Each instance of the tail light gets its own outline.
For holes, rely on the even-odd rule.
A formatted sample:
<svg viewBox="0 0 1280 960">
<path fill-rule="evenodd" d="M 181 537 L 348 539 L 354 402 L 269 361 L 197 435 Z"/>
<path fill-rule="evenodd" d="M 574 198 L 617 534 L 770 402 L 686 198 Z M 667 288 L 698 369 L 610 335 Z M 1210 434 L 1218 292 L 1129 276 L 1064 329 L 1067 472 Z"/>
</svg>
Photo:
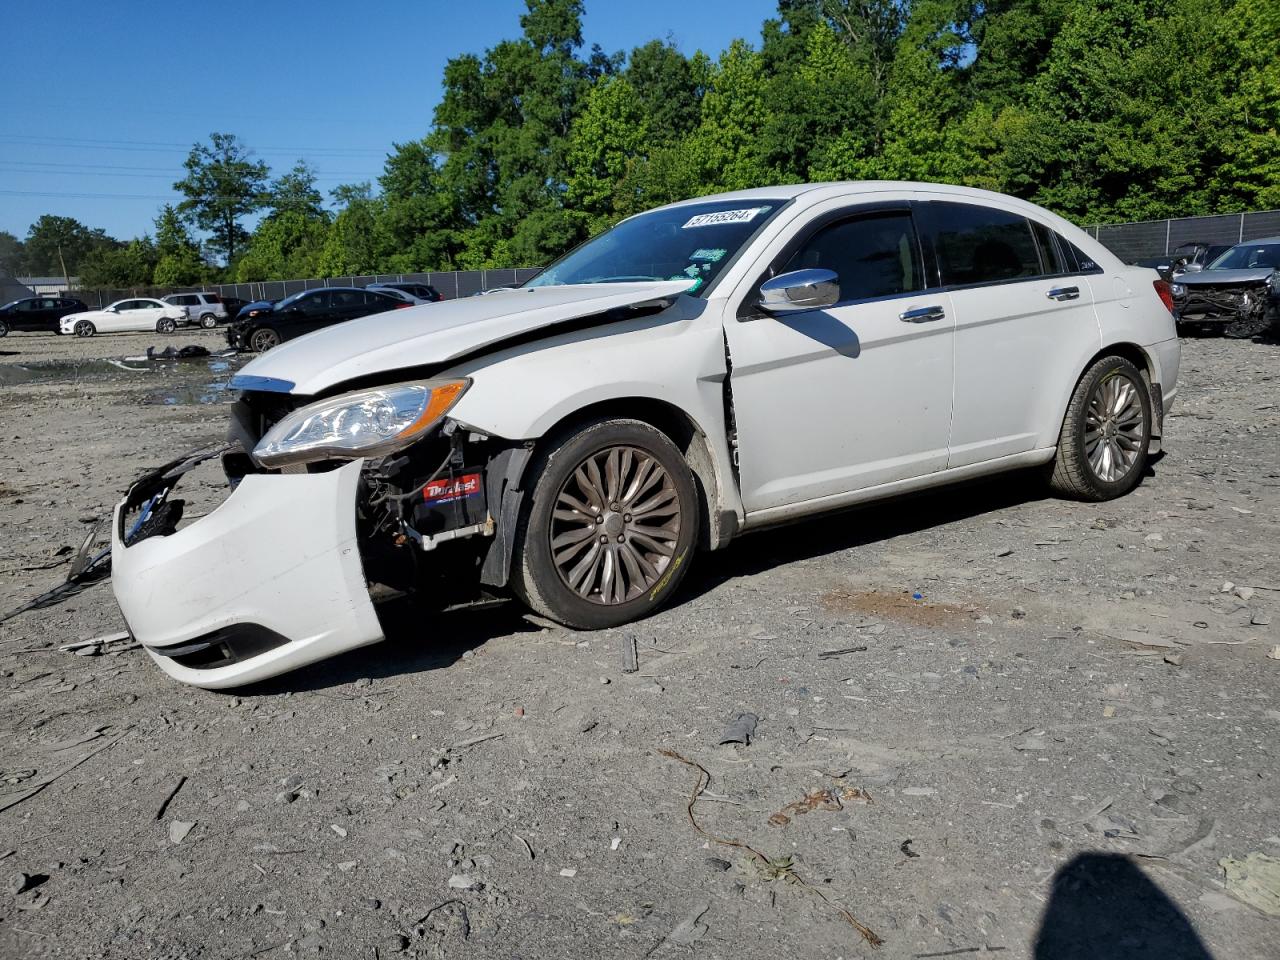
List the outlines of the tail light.
<svg viewBox="0 0 1280 960">
<path fill-rule="evenodd" d="M 1163 279 L 1158 279 L 1152 282 L 1156 292 L 1159 298 L 1167 310 L 1172 313 L 1174 309 L 1174 305 L 1171 290 L 1171 286 L 1169 282 Z"/>
</svg>

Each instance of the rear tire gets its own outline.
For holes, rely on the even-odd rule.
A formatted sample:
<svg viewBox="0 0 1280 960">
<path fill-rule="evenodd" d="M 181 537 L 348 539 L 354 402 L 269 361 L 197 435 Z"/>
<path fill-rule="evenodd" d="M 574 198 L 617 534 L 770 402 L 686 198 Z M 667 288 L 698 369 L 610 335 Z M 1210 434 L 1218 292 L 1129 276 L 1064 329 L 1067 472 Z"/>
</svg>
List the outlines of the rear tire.
<svg viewBox="0 0 1280 960">
<path fill-rule="evenodd" d="M 0 318 L 0 337 L 4 337 L 8 335 L 9 331 L 9 327 L 6 321 Z"/>
<path fill-rule="evenodd" d="M 648 616 L 666 604 L 691 564 L 701 510 L 692 474 L 679 450 L 665 434 L 645 422 L 629 419 L 608 419 L 590 423 L 552 441 L 531 467 L 531 480 L 514 541 L 512 586 L 517 595 L 535 612 L 576 629 L 605 629 Z"/>
<path fill-rule="evenodd" d="M 1051 488 L 1060 495 L 1074 499 L 1097 502 L 1113 499 L 1129 492 L 1140 482 L 1146 466 L 1152 426 L 1152 408 L 1148 387 L 1139 370 L 1126 358 L 1108 355 L 1093 363 L 1081 378 L 1072 396 L 1065 415 L 1049 482 Z"/>
<path fill-rule="evenodd" d="M 217 317 L 213 314 L 204 314 L 199 319 L 199 324 L 202 329 L 212 329 L 216 327 L 217 323 Z"/>
<path fill-rule="evenodd" d="M 167 334 L 171 334 L 175 332 L 177 328 L 176 322 L 170 318 L 162 318 L 157 323 L 156 329 L 158 333 Z"/>
<path fill-rule="evenodd" d="M 279 345 L 282 341 L 279 335 L 273 328 L 266 327 L 255 330 L 251 335 L 249 341 L 251 349 L 255 352 L 263 353 Z"/>
<path fill-rule="evenodd" d="M 80 321 L 75 324 L 74 331 L 75 335 L 82 338 L 91 337 L 97 333 L 96 328 L 92 322 L 88 321 Z"/>
</svg>

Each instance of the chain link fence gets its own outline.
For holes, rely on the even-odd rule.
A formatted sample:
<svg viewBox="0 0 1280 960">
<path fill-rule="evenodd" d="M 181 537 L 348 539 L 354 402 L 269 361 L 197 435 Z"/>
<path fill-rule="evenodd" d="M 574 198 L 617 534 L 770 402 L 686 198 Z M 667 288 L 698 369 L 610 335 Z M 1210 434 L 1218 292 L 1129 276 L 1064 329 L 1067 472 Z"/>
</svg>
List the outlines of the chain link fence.
<svg viewBox="0 0 1280 960">
<path fill-rule="evenodd" d="M 225 298 L 236 298 L 247 301 L 264 300 L 277 300 L 308 289 L 331 287 L 363 287 L 378 283 L 402 282 L 427 284 L 433 287 L 447 300 L 471 296 L 486 290 L 519 285 L 536 275 L 541 268 L 506 268 L 501 269 L 351 276 L 181 287 L 142 287 L 123 289 L 78 289 L 69 293 L 91 306 L 102 307 L 119 300 L 134 297 L 161 297 L 176 293 L 204 291 L 216 293 Z"/>
<path fill-rule="evenodd" d="M 1192 217 L 1129 223 L 1087 226 L 1086 231 L 1126 262 L 1165 256 L 1187 242 L 1229 245 L 1269 237 L 1280 236 L 1280 209 L 1236 214 Z"/>
</svg>

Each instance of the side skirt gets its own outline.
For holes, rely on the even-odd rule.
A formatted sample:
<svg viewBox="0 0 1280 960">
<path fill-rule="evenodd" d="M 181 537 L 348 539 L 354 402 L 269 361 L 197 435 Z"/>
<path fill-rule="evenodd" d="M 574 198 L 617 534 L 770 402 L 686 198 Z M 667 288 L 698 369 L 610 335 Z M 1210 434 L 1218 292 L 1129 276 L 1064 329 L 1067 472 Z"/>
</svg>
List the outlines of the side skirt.
<svg viewBox="0 0 1280 960">
<path fill-rule="evenodd" d="M 947 485 L 955 482 L 1047 463 L 1053 458 L 1057 447 L 1045 447 L 984 462 L 941 471 L 914 478 L 874 486 L 854 491 L 747 513 L 743 532 L 789 522 L 805 517 L 893 496 Z"/>
</svg>

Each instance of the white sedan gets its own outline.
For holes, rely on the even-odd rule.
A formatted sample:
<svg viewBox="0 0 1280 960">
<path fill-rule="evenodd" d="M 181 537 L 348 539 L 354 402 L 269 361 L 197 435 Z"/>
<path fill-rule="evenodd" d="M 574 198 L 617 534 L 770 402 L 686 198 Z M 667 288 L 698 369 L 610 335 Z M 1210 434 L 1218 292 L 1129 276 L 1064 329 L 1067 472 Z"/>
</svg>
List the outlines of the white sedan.
<svg viewBox="0 0 1280 960">
<path fill-rule="evenodd" d="M 169 304 L 157 299 L 147 298 L 137 298 L 117 301 L 102 309 L 67 315 L 60 320 L 60 333 L 65 334 L 74 334 L 81 337 L 90 337 L 98 333 L 153 331 L 160 333 L 173 333 L 179 323 L 186 322 L 186 313 L 183 307 Z"/>
<path fill-rule="evenodd" d="M 216 689 L 250 683 L 382 639 L 374 599 L 414 592 L 443 610 L 510 597 L 577 630 L 609 628 L 652 614 L 672 599 L 700 551 L 728 548 L 745 532 L 1011 469 L 1067 498 L 1097 502 L 1122 496 L 1143 480 L 1176 391 L 1180 357 L 1168 284 L 1152 270 L 1128 266 L 1070 222 L 1023 200 L 974 189 L 919 183 L 868 182 L 771 187 L 686 201 L 633 216 L 569 253 L 519 289 L 364 317 L 283 344 L 238 371 L 228 446 L 174 460 L 136 482 L 115 510 L 111 584 L 129 629 L 166 673 L 185 682 Z M 181 529 L 171 491 L 194 465 L 220 455 L 231 491 L 223 506 Z M 424 639 L 452 628 L 427 620 Z"/>
</svg>

